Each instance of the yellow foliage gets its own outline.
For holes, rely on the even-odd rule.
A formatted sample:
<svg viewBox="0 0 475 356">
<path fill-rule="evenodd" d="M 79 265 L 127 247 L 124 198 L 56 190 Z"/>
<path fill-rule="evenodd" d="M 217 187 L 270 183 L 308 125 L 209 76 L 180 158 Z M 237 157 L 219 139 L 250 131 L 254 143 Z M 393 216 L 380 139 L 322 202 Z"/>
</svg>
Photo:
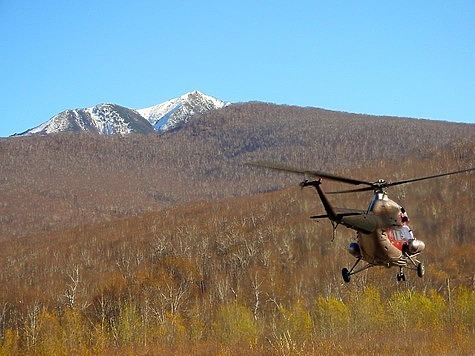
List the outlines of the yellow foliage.
<svg viewBox="0 0 475 356">
<path fill-rule="evenodd" d="M 35 346 L 35 352 L 46 355 L 49 354 L 53 355 L 66 354 L 65 338 L 66 334 L 61 324 L 60 319 L 56 313 L 47 311 L 45 308 L 38 316 L 37 342 Z"/>
<path fill-rule="evenodd" d="M 432 292 L 427 296 L 420 293 L 412 293 L 410 296 L 410 302 L 408 305 L 410 321 L 412 320 L 413 327 L 415 326 L 419 328 L 426 328 L 427 326 L 434 327 L 440 326 L 441 322 L 440 317 L 444 314 L 445 304 L 437 294 Z"/>
<path fill-rule="evenodd" d="M 224 344 L 239 344 L 237 343 L 252 344 L 256 343 L 258 333 L 258 329 L 253 317 L 253 315 L 250 309 L 239 304 L 231 303 L 220 307 L 216 316 L 216 320 L 213 326 L 213 331 L 218 341 Z"/>
<path fill-rule="evenodd" d="M 139 340 L 140 336 L 141 317 L 138 310 L 136 305 L 129 302 L 124 305 L 121 310 L 119 317 L 116 322 L 116 331 L 120 345 L 127 345 L 135 343 Z"/>
<path fill-rule="evenodd" d="M 326 298 L 319 296 L 315 303 L 315 311 L 316 323 L 319 327 L 320 333 L 324 336 L 332 336 L 337 333 L 348 333 L 348 329 L 350 322 L 350 313 L 347 306 L 340 300 L 333 296 L 330 296 Z"/>
<path fill-rule="evenodd" d="M 409 303 L 410 305 L 411 291 L 406 291 L 404 292 L 398 292 L 394 293 L 388 301 L 388 317 L 392 319 L 392 324 L 396 329 L 400 328 L 402 332 L 406 332 L 408 328 L 410 322 L 409 317 L 410 312 Z"/>
<path fill-rule="evenodd" d="M 164 318 L 163 322 L 159 325 L 156 336 L 161 343 L 165 343 L 171 346 L 186 342 L 187 338 L 187 330 L 183 316 L 179 313 L 174 313 L 166 312 Z"/>
<path fill-rule="evenodd" d="M 61 326 L 63 330 L 64 337 L 63 337 L 67 347 L 68 353 L 83 353 L 88 347 L 90 343 L 90 334 L 89 330 L 88 323 L 81 311 L 67 308 L 64 312 L 63 316 L 61 318 Z"/>
<path fill-rule="evenodd" d="M 293 340 L 304 340 L 309 337 L 313 329 L 314 325 L 313 321 L 306 307 L 303 302 L 297 301 L 289 310 L 280 305 L 279 309 L 281 317 L 280 330 L 279 334 L 289 333 Z"/>
<path fill-rule="evenodd" d="M 192 316 L 190 321 L 189 330 L 190 339 L 193 343 L 194 342 L 201 340 L 204 336 L 206 331 L 207 326 L 205 322 L 201 319 L 199 315 L 195 315 L 193 316 Z"/>
<path fill-rule="evenodd" d="M 92 354 L 101 354 L 105 349 L 107 345 L 110 338 L 110 335 L 102 328 L 100 324 L 95 324 L 91 333 L 91 350 Z"/>
<path fill-rule="evenodd" d="M 362 293 L 354 297 L 349 304 L 349 307 L 351 311 L 352 324 L 359 330 L 379 329 L 387 320 L 384 311 L 384 307 L 381 298 L 379 290 L 374 287 L 366 287 Z"/>
<path fill-rule="evenodd" d="M 475 330 L 475 290 L 462 286 L 459 286 L 455 291 L 452 300 L 452 319 L 467 326 L 471 330 Z"/>
<path fill-rule="evenodd" d="M 4 336 L 3 341 L 0 346 L 0 355 L 2 356 L 6 356 L 19 354 L 20 344 L 19 346 L 20 338 L 20 337 L 17 330 L 9 329 L 7 329 Z"/>
</svg>

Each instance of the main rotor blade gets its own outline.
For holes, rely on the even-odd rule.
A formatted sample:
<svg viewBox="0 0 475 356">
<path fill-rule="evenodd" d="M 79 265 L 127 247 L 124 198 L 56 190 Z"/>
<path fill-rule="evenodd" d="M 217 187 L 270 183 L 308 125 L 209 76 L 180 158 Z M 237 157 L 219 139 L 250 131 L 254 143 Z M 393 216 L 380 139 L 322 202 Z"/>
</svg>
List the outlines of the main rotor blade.
<svg viewBox="0 0 475 356">
<path fill-rule="evenodd" d="M 405 180 L 393 182 L 384 182 L 384 181 L 372 183 L 371 187 L 366 187 L 362 188 L 347 190 L 328 192 L 326 194 L 335 194 L 350 193 L 366 191 L 381 189 L 393 186 L 425 180 L 430 179 L 451 175 L 468 172 L 475 170 L 475 168 L 469 168 L 467 169 L 434 175 L 416 178 Z"/>
<path fill-rule="evenodd" d="M 362 184 L 370 186 L 370 191 L 372 188 L 372 183 L 355 179 L 344 177 L 339 176 L 323 172 L 312 170 L 307 170 L 294 167 L 286 165 L 273 163 L 269 162 L 258 161 L 254 162 L 247 163 L 247 165 L 275 170 L 280 171 L 292 173 L 298 173 L 311 176 L 337 181 L 350 184 L 357 185 Z"/>
<path fill-rule="evenodd" d="M 344 190 L 338 191 L 326 192 L 326 194 L 341 194 L 358 192 L 369 191 L 374 190 L 374 186 L 368 186 L 370 187 L 357 188 L 359 189 Z"/>
<path fill-rule="evenodd" d="M 404 184 L 419 181 L 436 178 L 451 175 L 458 174 L 475 170 L 475 168 L 470 168 L 462 170 L 456 171 L 440 174 L 423 177 L 416 178 L 405 180 L 387 183 L 387 187 L 392 186 Z"/>
</svg>

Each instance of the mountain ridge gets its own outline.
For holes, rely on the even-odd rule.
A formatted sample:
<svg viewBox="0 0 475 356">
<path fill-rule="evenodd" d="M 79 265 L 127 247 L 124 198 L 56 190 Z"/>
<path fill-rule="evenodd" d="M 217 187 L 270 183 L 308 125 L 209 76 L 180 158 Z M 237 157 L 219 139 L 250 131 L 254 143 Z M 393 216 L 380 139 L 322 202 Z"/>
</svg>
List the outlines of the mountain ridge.
<svg viewBox="0 0 475 356">
<path fill-rule="evenodd" d="M 82 131 L 105 135 L 138 133 L 147 134 L 155 131 L 164 132 L 176 128 L 189 121 L 193 116 L 222 108 L 231 104 L 195 90 L 176 98 L 170 99 L 162 103 L 141 109 L 132 109 L 112 103 L 102 103 L 92 107 L 76 109 L 68 109 L 56 115 L 40 125 L 13 136 L 47 135 L 54 133 L 69 131 Z"/>
</svg>

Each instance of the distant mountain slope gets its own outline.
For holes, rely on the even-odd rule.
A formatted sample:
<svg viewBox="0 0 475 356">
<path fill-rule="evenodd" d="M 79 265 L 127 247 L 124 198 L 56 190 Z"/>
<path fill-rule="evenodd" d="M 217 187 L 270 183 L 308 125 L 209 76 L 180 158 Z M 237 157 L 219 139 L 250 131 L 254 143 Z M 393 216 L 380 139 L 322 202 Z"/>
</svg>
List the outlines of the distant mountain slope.
<svg viewBox="0 0 475 356">
<path fill-rule="evenodd" d="M 221 108 L 230 104 L 197 91 L 193 91 L 182 96 L 148 108 L 136 110 L 131 109 L 114 104 L 100 104 L 90 108 L 67 110 L 56 115 L 46 122 L 15 136 L 44 135 L 68 131 L 79 131 L 96 133 L 102 135 L 140 133 L 149 133 L 155 130 L 162 132 L 175 128 L 188 121 L 193 116 Z"/>
<path fill-rule="evenodd" d="M 218 199 L 275 190 L 298 183 L 299 177 L 253 169 L 244 164 L 249 161 L 268 160 L 348 175 L 358 179 L 374 181 L 380 178 L 398 180 L 474 166 L 475 148 L 475 125 L 389 117 L 366 116 L 318 109 L 257 103 L 241 103 L 200 115 L 200 119 L 190 121 L 180 129 L 146 135 L 112 135 L 80 134 L 68 132 L 56 135 L 5 138 L 0 140 L 0 238 L 25 235 L 40 230 L 56 230 L 69 226 L 77 226 L 179 205 L 192 201 Z M 437 166 L 425 166 L 418 163 L 438 155 Z M 387 162 L 392 162 L 391 169 L 380 169 Z"/>
<path fill-rule="evenodd" d="M 216 152 L 224 159 L 230 162 L 258 159 L 268 159 L 299 164 L 320 169 L 333 169 L 356 165 L 366 164 L 376 159 L 399 159 L 403 171 L 405 157 L 415 152 L 421 154 L 426 150 L 439 149 L 459 142 L 474 141 L 475 133 L 475 125 L 395 117 L 354 114 L 321 109 L 253 102 L 232 105 L 222 110 L 209 112 L 199 121 L 191 121 L 176 135 L 167 139 L 193 143 L 193 151 L 203 160 L 203 155 L 209 155 L 211 165 L 219 167 L 223 165 L 216 159 Z"/>
</svg>

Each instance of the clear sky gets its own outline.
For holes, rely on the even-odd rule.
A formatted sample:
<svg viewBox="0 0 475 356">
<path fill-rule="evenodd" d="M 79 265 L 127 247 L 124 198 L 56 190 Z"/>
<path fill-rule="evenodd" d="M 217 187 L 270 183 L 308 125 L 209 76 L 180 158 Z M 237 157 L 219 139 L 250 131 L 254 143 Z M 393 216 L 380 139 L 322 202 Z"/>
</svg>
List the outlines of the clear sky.
<svg viewBox="0 0 475 356">
<path fill-rule="evenodd" d="M 37 126 L 63 110 L 89 107 L 106 101 L 133 108 L 148 107 L 194 90 L 231 102 L 259 101 L 371 114 L 402 116 L 475 123 L 475 0 L 367 1 L 258 1 L 175 0 L 171 1 L 53 0 L 0 0 L 0 136 L 4 137 Z"/>
</svg>

